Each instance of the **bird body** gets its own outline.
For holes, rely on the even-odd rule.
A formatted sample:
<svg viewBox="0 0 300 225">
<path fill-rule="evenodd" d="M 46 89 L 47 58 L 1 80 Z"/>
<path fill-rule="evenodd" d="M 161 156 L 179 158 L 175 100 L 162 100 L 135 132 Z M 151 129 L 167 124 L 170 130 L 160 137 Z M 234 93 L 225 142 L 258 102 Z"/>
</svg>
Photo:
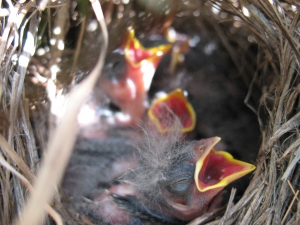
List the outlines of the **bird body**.
<svg viewBox="0 0 300 225">
<path fill-rule="evenodd" d="M 112 62 L 108 61 L 103 71 L 104 75 L 99 79 L 99 85 L 108 95 L 114 104 L 119 107 L 124 114 L 129 116 L 128 123 L 133 124 L 139 122 L 146 111 L 147 101 L 147 93 L 150 87 L 157 66 L 162 58 L 171 48 L 171 43 L 145 49 L 135 36 L 135 30 L 130 26 L 123 44 L 117 49 L 111 53 L 115 57 L 108 57 L 118 61 Z"/>
<path fill-rule="evenodd" d="M 75 206 L 75 211 L 79 210 L 97 224 L 101 221 L 110 224 L 133 224 L 132 221 L 148 222 L 166 224 L 180 224 L 191 220 L 213 208 L 220 206 L 222 199 L 222 190 L 232 179 L 222 184 L 222 180 L 226 180 L 227 175 L 222 174 L 222 170 L 226 171 L 227 166 L 231 168 L 235 161 L 230 162 L 231 158 L 222 157 L 224 168 L 216 167 L 217 171 L 212 167 L 201 175 L 203 168 L 199 167 L 199 162 L 204 166 L 205 159 L 212 155 L 208 160 L 212 161 L 217 154 L 213 148 L 221 139 L 214 137 L 197 141 L 191 141 L 185 140 L 180 128 L 162 134 L 151 125 L 145 125 L 132 131 L 134 139 L 129 139 L 125 137 L 114 138 L 106 140 L 79 140 L 67 171 L 64 183 L 64 188 Z M 238 167 L 239 171 L 232 171 L 233 174 L 252 171 L 255 167 L 250 164 L 239 161 L 245 167 Z M 202 191 L 200 186 L 205 183 L 206 187 L 212 187 Z M 180 126 L 178 121 L 174 121 L 174 126 Z M 207 178 L 214 175 L 219 177 Z"/>
</svg>

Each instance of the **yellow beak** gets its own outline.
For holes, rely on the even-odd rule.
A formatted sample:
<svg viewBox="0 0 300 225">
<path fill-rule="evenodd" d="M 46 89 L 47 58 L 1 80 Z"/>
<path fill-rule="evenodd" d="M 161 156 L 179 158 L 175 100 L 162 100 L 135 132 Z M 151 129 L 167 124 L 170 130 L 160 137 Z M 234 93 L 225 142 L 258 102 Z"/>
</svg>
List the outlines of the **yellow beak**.
<svg viewBox="0 0 300 225">
<path fill-rule="evenodd" d="M 223 188 L 232 182 L 240 178 L 254 170 L 256 168 L 254 165 L 238 160 L 234 159 L 232 155 L 224 151 L 217 151 L 212 148 L 222 139 L 216 137 L 214 138 L 210 138 L 210 143 L 206 147 L 203 154 L 200 158 L 196 163 L 196 165 L 194 177 L 197 188 L 200 192 L 204 192 L 213 189 L 219 188 Z"/>
<path fill-rule="evenodd" d="M 151 62 L 155 68 L 156 68 L 161 59 L 165 54 L 169 52 L 172 46 L 171 44 L 160 45 L 155 47 L 149 48 L 144 48 L 143 46 L 135 36 L 135 32 L 132 26 L 131 28 L 131 25 L 128 29 L 128 35 L 127 39 L 125 43 L 124 50 L 125 57 L 126 59 L 133 68 L 138 68 L 142 66 L 143 62 L 144 61 Z"/>
<path fill-rule="evenodd" d="M 186 132 L 191 131 L 194 129 L 196 122 L 196 118 L 194 110 L 192 106 L 188 101 L 184 95 L 182 89 L 177 89 L 172 92 L 155 100 L 149 108 L 148 113 L 149 118 L 154 122 L 158 130 L 163 133 L 172 130 L 180 128 L 183 133 Z M 174 127 L 174 120 L 178 120 L 177 119 L 181 122 L 180 127 Z"/>
</svg>

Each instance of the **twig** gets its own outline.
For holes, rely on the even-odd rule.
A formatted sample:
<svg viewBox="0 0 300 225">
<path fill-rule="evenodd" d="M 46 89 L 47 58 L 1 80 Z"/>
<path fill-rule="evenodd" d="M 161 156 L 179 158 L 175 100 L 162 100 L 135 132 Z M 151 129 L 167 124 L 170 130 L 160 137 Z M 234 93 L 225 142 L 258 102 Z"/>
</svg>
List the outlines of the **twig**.
<svg viewBox="0 0 300 225">
<path fill-rule="evenodd" d="M 229 215 L 229 212 L 234 204 L 233 205 L 233 200 L 235 196 L 236 192 L 236 190 L 234 187 L 231 192 L 231 193 L 228 203 L 224 216 L 222 217 L 219 223 L 219 225 L 224 225 L 224 224 L 227 219 Z"/>
<path fill-rule="evenodd" d="M 289 146 L 284 152 L 280 159 L 277 160 L 277 162 L 279 162 L 286 158 L 287 156 L 291 154 L 291 150 L 292 151 L 296 148 L 300 146 L 300 138 L 299 138 Z"/>
<path fill-rule="evenodd" d="M 286 122 L 279 128 L 278 128 L 274 134 L 270 139 L 270 146 L 281 136 L 292 129 L 296 127 L 300 124 L 300 112 L 298 112 L 298 113 Z M 283 99 L 283 96 L 282 97 Z"/>
<path fill-rule="evenodd" d="M 297 196 L 299 192 L 299 191 L 298 189 L 294 196 L 285 214 L 282 220 L 281 225 L 283 224 L 287 216 L 290 211 L 292 206 L 293 206 L 294 202 L 297 198 Z"/>
<path fill-rule="evenodd" d="M 12 146 L 13 146 L 13 141 L 15 122 L 16 116 L 18 104 L 17 106 L 17 88 L 19 85 L 18 86 L 20 75 L 17 73 L 15 73 L 14 76 L 13 81 L 11 99 L 10 106 L 10 122 L 8 139 L 8 143 Z"/>
<path fill-rule="evenodd" d="M 296 193 L 293 187 L 292 186 L 292 185 L 288 179 L 287 182 L 294 195 L 296 195 Z M 299 201 L 298 197 L 297 196 L 297 201 Z"/>
<path fill-rule="evenodd" d="M 283 175 L 282 174 L 281 180 L 287 180 L 289 175 L 290 175 L 291 172 L 299 161 L 300 159 L 300 146 L 294 154 L 295 156 L 294 158 L 289 164 L 286 170 Z"/>
<path fill-rule="evenodd" d="M 224 211 L 225 207 L 221 207 L 223 208 L 218 208 L 208 212 L 201 216 L 188 223 L 187 225 L 198 225 L 205 224 L 206 221 L 207 223 L 207 221 L 212 219 L 213 218 L 214 218 Z"/>
</svg>

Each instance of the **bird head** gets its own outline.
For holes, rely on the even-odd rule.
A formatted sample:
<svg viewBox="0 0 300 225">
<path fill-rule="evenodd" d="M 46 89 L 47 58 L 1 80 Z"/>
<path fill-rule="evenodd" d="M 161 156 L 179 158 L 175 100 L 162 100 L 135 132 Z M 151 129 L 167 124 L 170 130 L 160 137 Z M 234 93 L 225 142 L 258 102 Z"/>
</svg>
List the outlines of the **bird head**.
<svg viewBox="0 0 300 225">
<path fill-rule="evenodd" d="M 139 197 L 137 198 L 141 203 L 140 205 L 147 206 L 150 211 L 159 209 L 163 214 L 181 221 L 189 221 L 218 206 L 222 201 L 222 191 L 227 185 L 254 170 L 255 166 L 251 164 L 234 159 L 228 152 L 214 150 L 214 146 L 221 140 L 218 136 L 197 141 L 184 141 L 182 130 L 182 124 L 179 119 L 174 119 L 173 126 L 181 129 L 170 129 L 170 131 L 162 133 L 157 130 L 150 127 L 143 127 L 144 137 L 138 150 L 139 166 L 130 170 L 128 174 L 122 176 L 122 180 L 136 189 Z"/>
<path fill-rule="evenodd" d="M 126 117 L 128 121 L 125 122 L 134 124 L 140 121 L 146 110 L 147 96 L 153 77 L 157 67 L 164 55 L 166 55 L 170 50 L 172 46 L 171 44 L 165 44 L 154 47 L 145 48 L 135 36 L 135 31 L 131 25 L 127 30 L 127 34 L 124 38 L 122 45 L 107 56 L 103 72 L 104 74 L 99 81 L 99 85 L 102 89 L 109 97 L 114 104 L 119 107 Z"/>
<path fill-rule="evenodd" d="M 169 214 L 174 217 L 183 220 L 188 221 L 202 214 L 210 209 L 219 205 L 222 199 L 221 192 L 228 184 L 238 179 L 254 170 L 255 166 L 251 164 L 234 159 L 229 153 L 222 151 L 217 151 L 213 148 L 221 139 L 218 137 L 211 137 L 213 138 L 203 139 L 194 143 L 193 145 L 189 146 L 191 152 L 190 157 L 185 157 L 178 161 L 166 171 L 166 176 L 164 196 L 165 201 L 168 202 Z"/>
</svg>

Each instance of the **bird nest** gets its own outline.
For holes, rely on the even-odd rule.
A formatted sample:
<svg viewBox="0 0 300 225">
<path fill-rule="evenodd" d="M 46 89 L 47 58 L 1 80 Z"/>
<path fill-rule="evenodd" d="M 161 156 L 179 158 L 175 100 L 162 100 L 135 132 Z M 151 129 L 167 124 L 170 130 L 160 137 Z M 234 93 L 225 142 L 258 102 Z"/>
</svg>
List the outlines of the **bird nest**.
<svg viewBox="0 0 300 225">
<path fill-rule="evenodd" d="M 77 131 L 77 113 L 97 80 L 104 63 L 105 52 L 110 51 L 116 47 L 129 24 L 135 23 L 137 32 L 151 32 L 164 29 L 171 25 L 179 27 L 184 23 L 186 17 L 192 18 L 196 26 L 207 29 L 220 39 L 235 66 L 248 88 L 245 104 L 257 115 L 261 133 L 261 143 L 256 162 L 257 168 L 247 189 L 239 201 L 233 201 L 236 190 L 232 191 L 224 214 L 206 213 L 189 224 L 300 224 L 299 180 L 300 176 L 300 141 L 298 129 L 300 123 L 299 100 L 299 18 L 300 14 L 298 1 L 255 0 L 182 0 L 172 4 L 167 13 L 155 17 L 147 16 L 156 5 L 149 3 L 142 19 L 137 17 L 141 12 L 134 1 L 104 1 L 82 1 L 26 1 L 14 2 L 7 0 L 2 2 L 1 16 L 1 40 L 0 45 L 1 77 L 0 192 L 0 224 L 52 224 L 90 224 L 84 217 L 77 218 L 71 217 L 61 202 L 59 184 L 71 154 Z M 99 50 L 91 60 L 80 60 L 84 53 L 80 52 L 85 23 L 91 14 L 96 15 L 91 18 L 100 23 Z M 68 102 L 64 105 L 59 103 L 68 94 Z M 169 1 L 154 1 L 164 9 L 163 5 Z M 64 61 L 67 56 L 72 58 L 71 63 Z M 76 64 L 84 64 L 79 72 Z M 59 118 L 52 115 L 62 112 Z M 80 84 L 75 86 L 78 80 L 83 80 Z M 84 71 L 83 67 L 90 68 Z"/>
</svg>

